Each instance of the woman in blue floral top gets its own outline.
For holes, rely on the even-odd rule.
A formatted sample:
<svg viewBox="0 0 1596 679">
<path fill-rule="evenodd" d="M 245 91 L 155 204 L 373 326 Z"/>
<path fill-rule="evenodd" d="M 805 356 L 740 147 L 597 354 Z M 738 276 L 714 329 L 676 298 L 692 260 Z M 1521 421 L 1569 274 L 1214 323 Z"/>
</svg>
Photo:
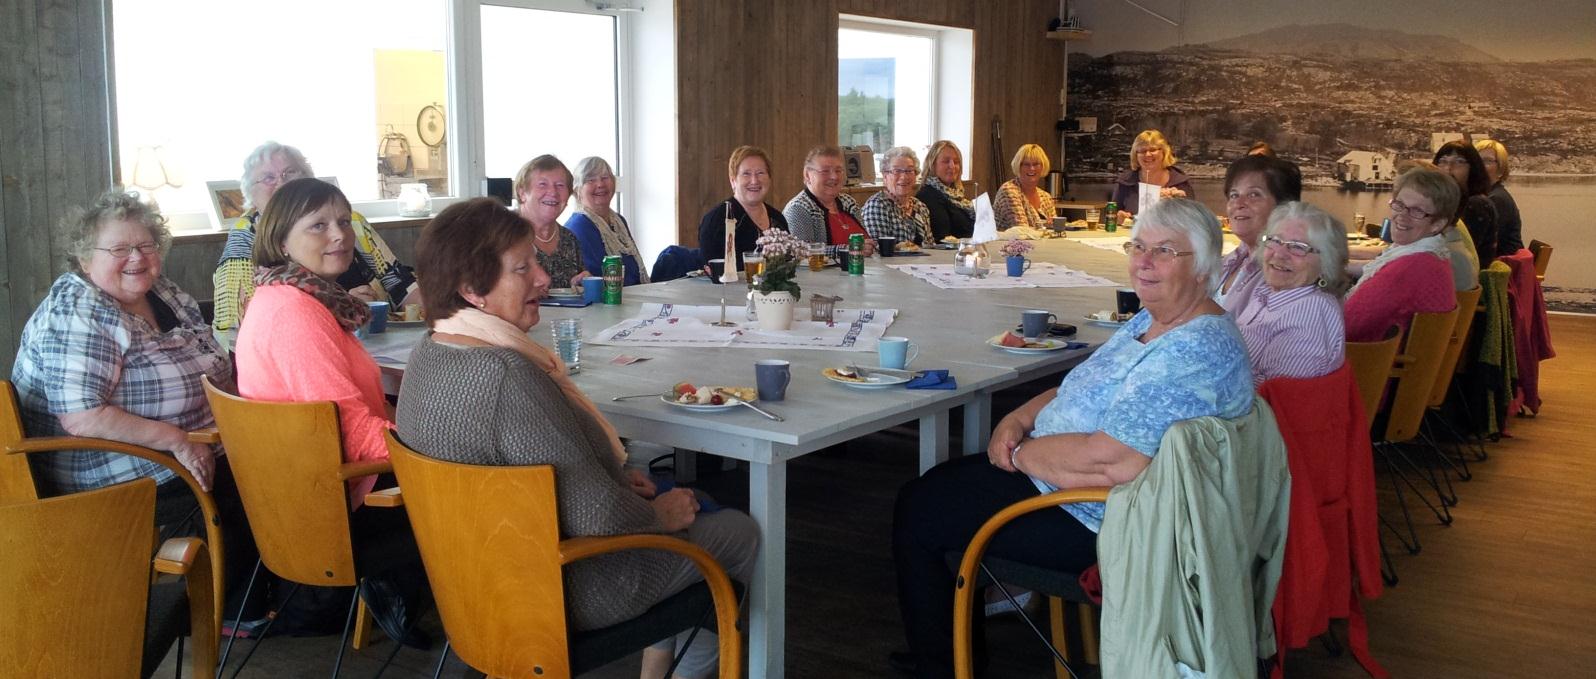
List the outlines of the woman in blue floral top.
<svg viewBox="0 0 1596 679">
<path fill-rule="evenodd" d="M 903 487 L 897 499 L 893 543 L 901 607 L 911 653 L 894 655 L 893 665 L 912 667 L 922 677 L 951 677 L 954 574 L 946 564 L 946 553 L 963 550 L 980 526 L 995 513 L 1014 502 L 1062 488 L 1112 486 L 1130 482 L 1150 463 L 1166 430 L 1175 422 L 1205 416 L 1239 418 L 1251 408 L 1253 393 L 1250 367 L 1239 330 L 1210 295 L 1219 273 L 1221 230 L 1216 218 L 1201 203 L 1171 198 L 1143 211 L 1128 243 L 1129 275 L 1144 307 L 1088 359 L 1069 373 L 1057 389 L 1043 393 L 1002 419 L 995 427 L 987 455 L 961 458 L 939 466 Z M 1037 512 L 1015 520 L 993 540 L 986 553 L 1009 560 L 1064 571 L 1081 571 L 1096 562 L 1096 538 L 1104 517 L 1102 504 L 1073 504 L 1058 512 Z M 979 615 L 974 639 L 981 639 Z"/>
</svg>

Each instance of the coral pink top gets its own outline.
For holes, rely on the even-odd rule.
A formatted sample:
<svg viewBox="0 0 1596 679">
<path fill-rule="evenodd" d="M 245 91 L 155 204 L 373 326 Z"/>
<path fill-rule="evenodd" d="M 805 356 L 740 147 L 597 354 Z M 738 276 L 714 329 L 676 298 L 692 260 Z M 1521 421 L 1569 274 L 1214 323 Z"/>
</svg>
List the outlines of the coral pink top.
<svg viewBox="0 0 1596 679">
<path fill-rule="evenodd" d="M 284 402 L 334 401 L 337 406 L 345 462 L 389 459 L 383 435 L 393 426 L 388 417 L 379 368 L 354 334 L 341 328 L 329 310 L 309 295 L 285 284 L 256 288 L 241 325 L 235 348 L 239 393 L 247 399 Z M 350 481 L 349 494 L 352 508 L 359 508 L 377 478 L 369 476 Z"/>
<path fill-rule="evenodd" d="M 1392 325 L 1399 325 L 1405 333 L 1416 313 L 1446 312 L 1457 305 L 1450 261 L 1425 253 L 1414 253 L 1385 264 L 1372 279 L 1360 284 L 1355 292 L 1344 301 L 1344 318 L 1347 340 L 1355 342 L 1379 341 L 1385 337 L 1386 330 Z"/>
</svg>

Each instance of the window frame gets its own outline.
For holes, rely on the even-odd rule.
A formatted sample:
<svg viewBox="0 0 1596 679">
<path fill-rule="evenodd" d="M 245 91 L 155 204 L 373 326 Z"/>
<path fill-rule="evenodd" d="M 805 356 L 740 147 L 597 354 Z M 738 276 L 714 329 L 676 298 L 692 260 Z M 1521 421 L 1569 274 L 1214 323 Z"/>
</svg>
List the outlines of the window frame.
<svg viewBox="0 0 1596 679">
<path fill-rule="evenodd" d="M 847 30 L 892 34 L 929 39 L 931 45 L 930 54 L 930 82 L 927 90 L 928 128 L 931 132 L 927 144 L 937 142 L 940 125 L 939 91 L 942 69 L 942 30 L 927 24 L 919 24 L 859 15 L 839 14 L 838 31 Z M 873 149 L 877 154 L 887 149 Z M 895 145 L 903 145 L 897 141 L 894 129 Z M 841 57 L 839 53 L 837 58 L 840 63 Z"/>
</svg>

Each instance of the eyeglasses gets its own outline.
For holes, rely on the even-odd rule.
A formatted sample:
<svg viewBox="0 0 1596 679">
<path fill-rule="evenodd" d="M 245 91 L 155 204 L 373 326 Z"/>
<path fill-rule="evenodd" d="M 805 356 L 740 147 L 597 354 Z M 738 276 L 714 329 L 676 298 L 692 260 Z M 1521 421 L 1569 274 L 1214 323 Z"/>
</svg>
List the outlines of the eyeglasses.
<svg viewBox="0 0 1596 679">
<path fill-rule="evenodd" d="M 289 182 L 304 176 L 302 172 L 295 170 L 287 170 L 280 174 L 267 173 L 255 181 L 256 184 L 264 184 L 270 186 L 276 186 L 280 184 Z"/>
<path fill-rule="evenodd" d="M 112 256 L 119 259 L 123 259 L 131 256 L 132 252 L 136 250 L 141 254 L 146 256 L 154 254 L 159 250 L 158 244 L 151 242 L 147 242 L 135 245 L 120 245 L 110 248 L 102 248 L 96 247 L 92 249 L 109 253 Z"/>
<path fill-rule="evenodd" d="M 845 167 L 838 165 L 830 165 L 826 166 L 812 166 L 806 167 L 806 170 L 814 172 L 823 176 L 839 176 L 845 173 Z"/>
<path fill-rule="evenodd" d="M 912 175 L 917 174 L 918 171 L 914 168 L 890 168 L 883 171 L 883 174 L 888 175 Z"/>
<path fill-rule="evenodd" d="M 1299 241 L 1290 241 L 1271 235 L 1265 235 L 1262 240 L 1265 246 L 1272 249 L 1284 248 L 1290 255 L 1300 258 L 1320 251 L 1307 243 Z"/>
<path fill-rule="evenodd" d="M 1430 218 L 1433 214 L 1413 206 L 1409 206 L 1393 198 L 1388 204 L 1392 211 L 1393 216 L 1404 215 L 1417 220 L 1425 220 Z"/>
<path fill-rule="evenodd" d="M 1156 262 L 1167 262 L 1179 257 L 1195 254 L 1191 251 L 1179 251 L 1172 247 L 1165 245 L 1150 247 L 1139 241 L 1130 241 L 1123 244 L 1122 248 L 1128 256 L 1139 256 L 1146 255 Z"/>
</svg>

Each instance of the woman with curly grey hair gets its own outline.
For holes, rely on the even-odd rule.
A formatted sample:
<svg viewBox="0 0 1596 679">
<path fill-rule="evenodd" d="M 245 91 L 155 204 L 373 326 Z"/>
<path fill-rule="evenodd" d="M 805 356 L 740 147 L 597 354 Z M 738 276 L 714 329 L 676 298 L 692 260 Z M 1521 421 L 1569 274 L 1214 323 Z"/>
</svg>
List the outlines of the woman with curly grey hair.
<svg viewBox="0 0 1596 679">
<path fill-rule="evenodd" d="M 916 195 L 918 162 L 915 152 L 910 147 L 900 146 L 886 150 L 878 161 L 885 188 L 868 199 L 861 210 L 862 225 L 873 238 L 896 238 L 898 243 L 909 243 L 928 246 L 934 243 L 928 208 Z"/>
<path fill-rule="evenodd" d="M 1344 225 L 1320 209 L 1303 202 L 1286 202 L 1273 209 L 1254 258 L 1262 274 L 1262 282 L 1251 290 L 1249 303 L 1233 313 L 1246 346 L 1255 384 L 1276 377 L 1309 378 L 1324 376 L 1340 367 L 1344 358 L 1345 330 L 1339 294 L 1343 282 L 1347 253 Z"/>
</svg>

